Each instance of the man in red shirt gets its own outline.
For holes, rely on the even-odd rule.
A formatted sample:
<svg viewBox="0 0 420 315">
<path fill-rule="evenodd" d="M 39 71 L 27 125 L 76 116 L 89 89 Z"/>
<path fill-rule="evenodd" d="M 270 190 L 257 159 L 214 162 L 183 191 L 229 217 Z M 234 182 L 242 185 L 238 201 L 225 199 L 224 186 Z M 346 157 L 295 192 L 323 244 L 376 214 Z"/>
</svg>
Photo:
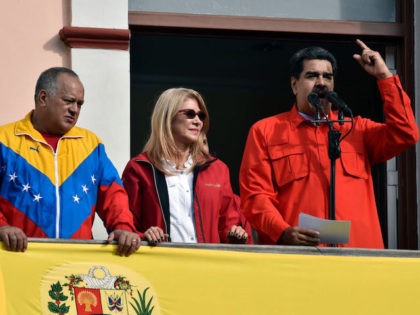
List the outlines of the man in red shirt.
<svg viewBox="0 0 420 315">
<path fill-rule="evenodd" d="M 335 120 L 339 119 L 337 111 L 331 109 L 331 104 L 325 96 L 334 89 L 334 78 L 337 68 L 336 60 L 332 54 L 320 47 L 307 47 L 295 53 L 290 60 L 291 72 L 291 86 L 296 99 L 295 103 L 290 111 L 266 118 L 254 124 L 250 129 L 240 170 L 240 184 L 243 213 L 258 233 L 259 242 L 263 244 L 273 244 L 315 246 L 320 244 L 320 232 L 298 226 L 299 213 L 304 213 L 321 218 L 329 218 L 330 159 L 328 153 L 328 133 L 330 126 L 326 123 L 316 124 L 317 110 L 308 100 L 309 94 L 314 93 L 319 97 L 318 114 L 321 119 Z M 357 40 L 362 52 L 352 56 L 365 71 L 376 78 L 379 90 L 384 103 L 385 123 L 378 123 L 358 116 L 354 118 L 353 124 L 347 123 L 343 124 L 333 123 L 332 128 L 341 132 L 340 145 L 341 154 L 336 162 L 336 189 L 335 220 L 351 220 L 351 226 L 349 243 L 344 245 L 349 247 L 384 248 L 375 201 L 371 171 L 373 165 L 387 160 L 399 154 L 418 141 L 418 130 L 410 104 L 410 100 L 402 88 L 398 75 L 393 75 L 378 52 L 372 50 L 361 41 Z"/>
</svg>

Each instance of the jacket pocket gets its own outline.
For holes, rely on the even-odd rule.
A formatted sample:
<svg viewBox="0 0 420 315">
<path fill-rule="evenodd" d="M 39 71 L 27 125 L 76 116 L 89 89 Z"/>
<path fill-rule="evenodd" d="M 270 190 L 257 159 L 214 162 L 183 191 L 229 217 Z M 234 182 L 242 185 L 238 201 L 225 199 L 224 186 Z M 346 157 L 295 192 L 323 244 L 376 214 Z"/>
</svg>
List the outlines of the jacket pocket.
<svg viewBox="0 0 420 315">
<path fill-rule="evenodd" d="M 278 186 L 281 187 L 286 185 L 296 180 L 301 179 L 307 176 L 309 171 L 308 162 L 307 156 L 306 156 L 302 147 L 285 148 L 284 146 L 274 146 L 268 148 L 269 154 L 272 164 L 274 175 L 274 179 Z"/>
<path fill-rule="evenodd" d="M 341 158 L 340 158 L 342 165 L 344 174 L 350 176 L 363 179 L 368 179 L 369 175 L 368 171 L 366 168 L 365 157 L 362 152 L 354 151 L 348 151 L 346 150 L 341 152 Z"/>
</svg>

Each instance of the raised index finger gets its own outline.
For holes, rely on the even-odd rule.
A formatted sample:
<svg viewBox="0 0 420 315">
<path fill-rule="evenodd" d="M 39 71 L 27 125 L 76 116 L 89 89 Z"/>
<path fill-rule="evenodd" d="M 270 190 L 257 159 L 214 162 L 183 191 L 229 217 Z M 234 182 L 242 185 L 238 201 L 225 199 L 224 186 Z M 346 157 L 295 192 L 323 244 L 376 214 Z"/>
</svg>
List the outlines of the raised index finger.
<svg viewBox="0 0 420 315">
<path fill-rule="evenodd" d="M 366 49 L 370 49 L 364 42 L 359 39 L 356 39 L 356 42 L 359 46 L 360 48 L 361 46 L 362 50 Z"/>
</svg>

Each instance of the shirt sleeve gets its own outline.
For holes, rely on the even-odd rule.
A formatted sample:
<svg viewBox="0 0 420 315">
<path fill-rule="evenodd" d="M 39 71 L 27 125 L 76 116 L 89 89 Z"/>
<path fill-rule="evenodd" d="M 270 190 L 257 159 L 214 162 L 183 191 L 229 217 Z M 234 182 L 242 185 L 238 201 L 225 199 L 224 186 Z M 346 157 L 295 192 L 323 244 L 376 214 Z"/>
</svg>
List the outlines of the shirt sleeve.
<svg viewBox="0 0 420 315">
<path fill-rule="evenodd" d="M 136 227 L 139 227 L 140 225 L 138 221 L 140 217 L 140 212 L 142 208 L 141 204 L 140 195 L 140 187 L 139 180 L 140 176 L 136 173 L 136 163 L 132 160 L 130 160 L 125 168 L 122 176 L 123 184 L 126 190 L 129 197 L 129 208 L 133 215 L 134 219 L 134 223 Z"/>
<path fill-rule="evenodd" d="M 275 244 L 289 224 L 284 219 L 279 210 L 279 206 L 276 198 L 277 194 L 277 189 L 274 183 L 273 172 L 268 154 L 266 138 L 264 134 L 264 125 L 258 123 L 251 128 L 247 139 L 240 170 L 240 190 L 242 211 L 244 215 L 258 232 L 266 235 Z"/>
<path fill-rule="evenodd" d="M 240 215 L 238 205 L 235 200 L 235 196 L 234 196 L 230 181 L 230 176 L 228 167 L 224 164 L 222 164 L 223 168 L 223 172 L 220 174 L 223 179 L 222 183 L 223 187 L 222 192 L 222 202 L 220 214 L 219 227 L 219 236 L 222 243 L 228 243 L 227 235 L 231 228 L 235 225 L 240 225 Z"/>
<path fill-rule="evenodd" d="M 101 169 L 100 173 L 101 175 L 97 199 L 96 210 L 103 221 L 105 226 L 109 232 L 118 229 L 122 229 L 134 232 L 136 231 L 133 220 L 133 216 L 129 208 L 128 195 L 123 187 L 117 171 L 112 163 L 107 156 L 103 147 L 99 153 L 101 155 L 100 159 L 101 163 L 100 168 Z"/>
<path fill-rule="evenodd" d="M 392 77 L 377 81 L 378 86 L 383 102 L 385 119 L 385 123 L 376 123 L 367 119 L 361 119 L 362 128 L 365 132 L 365 142 L 371 157 L 372 164 L 383 162 L 401 153 L 410 146 L 415 144 L 419 138 L 418 127 L 411 107 L 411 103 L 410 99 L 402 87 L 398 75 Z"/>
</svg>

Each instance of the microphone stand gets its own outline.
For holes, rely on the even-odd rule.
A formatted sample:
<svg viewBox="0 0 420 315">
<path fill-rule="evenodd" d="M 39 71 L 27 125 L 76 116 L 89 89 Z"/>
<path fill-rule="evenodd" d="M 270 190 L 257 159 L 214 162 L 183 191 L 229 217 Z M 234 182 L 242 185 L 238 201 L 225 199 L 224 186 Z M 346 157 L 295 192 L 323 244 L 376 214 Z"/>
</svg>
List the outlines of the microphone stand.
<svg viewBox="0 0 420 315">
<path fill-rule="evenodd" d="M 330 181 L 329 216 L 329 220 L 335 220 L 335 192 L 336 164 L 336 160 L 340 157 L 341 153 L 339 144 L 339 140 L 341 135 L 340 131 L 334 129 L 332 121 L 328 121 L 329 128 L 328 137 L 328 155 L 330 159 Z"/>
<path fill-rule="evenodd" d="M 314 122 L 317 126 L 321 123 L 327 123 L 329 127 L 328 138 L 328 154 L 330 161 L 330 184 L 329 207 L 329 220 L 335 220 L 335 199 L 336 193 L 335 189 L 336 185 L 336 160 L 340 157 L 341 153 L 340 146 L 339 147 L 341 132 L 333 128 L 333 124 L 336 122 L 342 125 L 346 122 L 352 122 L 352 120 L 344 119 L 344 115 L 340 112 L 337 120 L 328 120 L 328 118 L 322 119 L 323 120 L 315 119 Z M 330 244 L 329 247 L 335 247 L 335 244 Z"/>
</svg>

